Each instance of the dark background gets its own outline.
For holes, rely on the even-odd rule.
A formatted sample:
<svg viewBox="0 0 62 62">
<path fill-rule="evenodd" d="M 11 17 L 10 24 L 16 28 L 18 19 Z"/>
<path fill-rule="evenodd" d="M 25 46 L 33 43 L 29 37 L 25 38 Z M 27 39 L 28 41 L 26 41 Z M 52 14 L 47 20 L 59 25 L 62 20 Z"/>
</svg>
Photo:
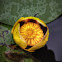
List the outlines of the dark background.
<svg viewBox="0 0 62 62">
<path fill-rule="evenodd" d="M 48 25 L 50 34 L 49 35 L 49 39 L 47 43 L 48 50 L 49 49 L 50 49 L 54 52 L 56 60 L 58 61 L 62 61 L 62 15 L 59 17 L 54 21 L 48 24 L 46 25 Z"/>
</svg>

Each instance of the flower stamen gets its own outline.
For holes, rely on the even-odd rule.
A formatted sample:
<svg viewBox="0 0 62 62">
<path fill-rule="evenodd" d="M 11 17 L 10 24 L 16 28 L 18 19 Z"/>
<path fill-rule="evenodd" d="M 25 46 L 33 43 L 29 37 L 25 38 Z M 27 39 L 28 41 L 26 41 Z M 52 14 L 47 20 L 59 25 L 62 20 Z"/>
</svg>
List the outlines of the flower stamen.
<svg viewBox="0 0 62 62">
<path fill-rule="evenodd" d="M 33 46 L 40 42 L 42 39 L 44 35 L 43 30 L 41 29 L 39 24 L 31 22 L 26 22 L 28 23 L 24 23 L 20 28 L 20 32 L 22 36 L 26 41 L 28 46 Z"/>
</svg>

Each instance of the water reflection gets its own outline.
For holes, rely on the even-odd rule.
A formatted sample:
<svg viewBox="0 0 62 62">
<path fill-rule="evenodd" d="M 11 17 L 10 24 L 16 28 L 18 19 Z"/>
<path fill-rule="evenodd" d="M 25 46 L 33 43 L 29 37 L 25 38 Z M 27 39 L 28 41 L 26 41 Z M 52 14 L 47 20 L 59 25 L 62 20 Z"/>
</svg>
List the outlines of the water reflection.
<svg viewBox="0 0 62 62">
<path fill-rule="evenodd" d="M 41 61 L 39 62 L 62 62 L 60 61 L 56 61 L 54 52 L 53 51 L 48 49 L 46 45 L 42 48 L 37 50 L 36 52 L 32 53 L 32 55 L 37 59 Z"/>
</svg>

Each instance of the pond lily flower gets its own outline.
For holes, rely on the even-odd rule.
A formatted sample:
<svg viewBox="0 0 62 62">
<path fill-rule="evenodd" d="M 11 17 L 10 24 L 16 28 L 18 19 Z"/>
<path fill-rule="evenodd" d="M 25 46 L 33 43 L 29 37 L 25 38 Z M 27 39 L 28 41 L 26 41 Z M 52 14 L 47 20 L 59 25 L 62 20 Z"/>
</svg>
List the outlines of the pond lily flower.
<svg viewBox="0 0 62 62">
<path fill-rule="evenodd" d="M 38 18 L 30 16 L 31 17 L 24 17 L 26 18 L 22 17 L 14 24 L 14 25 L 11 32 L 13 34 L 13 38 L 16 44 L 20 46 L 20 48 L 21 48 L 27 51 L 32 52 L 33 52 L 38 49 L 44 46 L 48 40 L 49 34 L 49 30 L 47 26 L 44 22 L 45 21 L 43 21 Z"/>
</svg>

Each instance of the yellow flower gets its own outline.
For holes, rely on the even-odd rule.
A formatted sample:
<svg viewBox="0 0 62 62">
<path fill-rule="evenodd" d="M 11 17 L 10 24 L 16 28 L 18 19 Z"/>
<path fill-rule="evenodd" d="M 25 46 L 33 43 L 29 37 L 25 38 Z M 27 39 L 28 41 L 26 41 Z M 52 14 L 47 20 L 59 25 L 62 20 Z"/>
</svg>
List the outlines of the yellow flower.
<svg viewBox="0 0 62 62">
<path fill-rule="evenodd" d="M 38 18 L 34 17 L 30 16 L 32 17 L 24 17 L 26 18 L 23 17 L 18 20 L 14 25 L 11 32 L 13 34 L 13 38 L 16 44 L 17 44 L 23 49 L 30 52 L 34 52 L 35 50 L 40 48 L 44 46 L 48 40 L 49 34 L 49 30 L 47 26 L 43 21 Z M 29 48 L 28 49 L 28 47 L 29 47 Z"/>
</svg>

